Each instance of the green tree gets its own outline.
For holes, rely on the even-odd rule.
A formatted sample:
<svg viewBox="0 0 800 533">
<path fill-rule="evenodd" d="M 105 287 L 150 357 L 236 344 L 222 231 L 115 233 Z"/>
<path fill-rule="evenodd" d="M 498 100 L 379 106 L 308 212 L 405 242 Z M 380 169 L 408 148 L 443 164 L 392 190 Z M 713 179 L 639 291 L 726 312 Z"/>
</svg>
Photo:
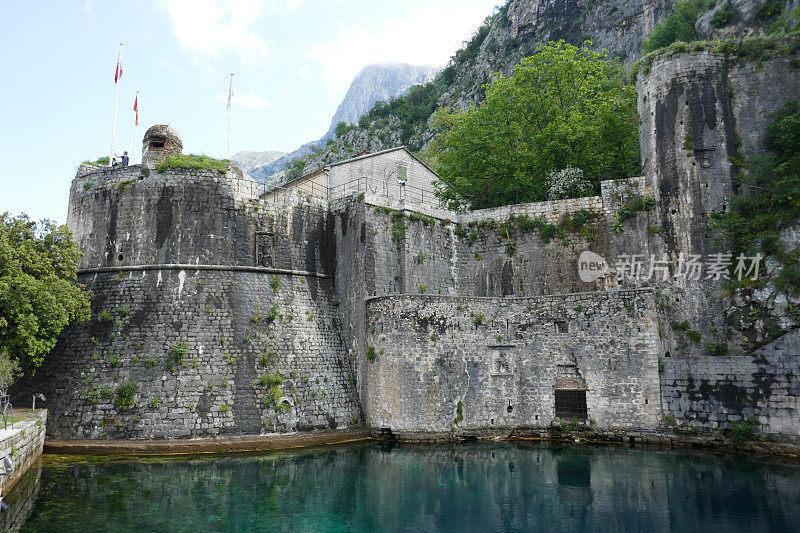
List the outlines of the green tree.
<svg viewBox="0 0 800 533">
<path fill-rule="evenodd" d="M 75 282 L 79 253 L 70 231 L 66 226 L 57 226 L 51 221 L 33 222 L 25 214 L 14 218 L 4 213 L 0 222 L 0 353 L 6 353 L 12 361 L 17 361 L 24 370 L 32 374 L 42 363 L 47 353 L 54 347 L 57 337 L 64 327 L 75 321 L 84 321 L 90 318 L 89 299 L 84 287 Z"/>
<path fill-rule="evenodd" d="M 594 188 L 598 190 L 601 171 L 615 169 L 614 177 L 626 177 L 636 170 L 638 163 L 638 121 L 635 90 L 618 61 L 612 61 L 585 46 L 581 48 L 560 41 L 544 44 L 536 54 L 521 61 L 510 77 L 496 76 L 488 87 L 485 103 L 462 113 L 452 113 L 439 108 L 434 117 L 434 125 L 443 131 L 433 147 L 437 157 L 437 170 L 441 180 L 440 195 L 452 204 L 467 202 L 474 208 L 490 207 L 512 203 L 545 200 L 548 193 L 548 172 L 573 167 L 582 170 Z"/>
<path fill-rule="evenodd" d="M 335 129 L 334 134 L 335 132 L 335 137 L 339 137 L 347 133 L 348 129 L 348 125 L 345 121 L 341 121 L 336 125 Z"/>
</svg>

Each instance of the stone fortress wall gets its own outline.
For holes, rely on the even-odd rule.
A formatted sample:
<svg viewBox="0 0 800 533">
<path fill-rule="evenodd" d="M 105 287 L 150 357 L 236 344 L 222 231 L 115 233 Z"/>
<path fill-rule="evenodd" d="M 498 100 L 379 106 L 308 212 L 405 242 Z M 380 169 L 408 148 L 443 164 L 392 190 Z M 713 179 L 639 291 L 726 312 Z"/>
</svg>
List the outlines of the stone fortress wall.
<svg viewBox="0 0 800 533">
<path fill-rule="evenodd" d="M 431 296 L 381 297 L 368 300 L 367 343 L 376 353 L 374 362 L 367 364 L 363 402 L 367 425 L 403 433 L 510 430 L 520 427 L 549 426 L 556 418 L 555 395 L 560 391 L 585 391 L 589 423 L 599 428 L 639 428 L 656 426 L 660 420 L 658 313 L 650 290 L 574 294 L 525 298 L 486 298 Z"/>
<path fill-rule="evenodd" d="M 676 261 L 680 253 L 707 256 L 726 251 L 710 223 L 710 214 L 731 209 L 731 194 L 738 191 L 738 161 L 764 154 L 764 132 L 771 115 L 789 101 L 800 101 L 800 70 L 796 66 L 798 54 L 781 41 L 770 58 L 753 61 L 734 53 L 727 54 L 699 51 L 656 58 L 648 74 L 637 79 L 640 137 L 646 187 L 656 201 L 647 223 L 661 228 L 657 232 L 637 230 L 640 253 L 652 253 Z M 702 336 L 698 343 L 670 327 L 664 327 L 665 351 L 662 387 L 664 414 L 682 422 L 707 429 L 726 428 L 745 419 L 757 419 L 760 431 L 800 436 L 800 396 L 792 378 L 800 369 L 800 343 L 797 336 L 797 322 L 787 318 L 788 303 L 799 304 L 797 298 L 771 295 L 771 290 L 728 292 L 719 281 L 676 278 L 658 285 L 669 324 L 685 322 Z M 728 355 L 713 357 L 706 352 L 706 342 L 721 342 L 727 346 Z M 740 318 L 763 313 L 763 317 L 750 324 Z M 767 334 L 770 325 L 778 326 L 779 334 Z M 629 250 L 636 250 L 636 240 L 625 244 Z"/>
<path fill-rule="evenodd" d="M 79 264 L 79 279 L 92 293 L 92 321 L 69 328 L 32 381 L 22 384 L 22 390 L 45 392 L 52 415 L 48 429 L 50 436 L 69 438 L 150 438 L 208 436 L 341 427 L 358 423 L 361 418 L 340 334 L 328 256 L 324 255 L 327 219 L 323 203 L 299 197 L 293 209 L 279 213 L 260 208 L 242 176 L 233 169 L 224 175 L 210 171 L 143 172 L 138 168 L 92 171 L 84 166 L 73 183 L 68 221 L 84 254 Z M 125 387 L 132 387 L 129 405 L 125 404 Z"/>
<path fill-rule="evenodd" d="M 742 60 L 699 52 L 658 59 L 638 80 L 644 177 L 603 182 L 601 196 L 460 213 L 367 192 L 329 201 L 299 192 L 285 209 L 274 206 L 235 167 L 222 174 L 204 171 L 80 170 L 71 189 L 69 223 L 83 252 L 80 278 L 93 292 L 93 322 L 69 328 L 36 377 L 18 389 L 44 392 L 50 401 L 50 435 L 64 437 L 168 437 L 258 433 L 359 424 L 409 434 L 464 434 L 557 424 L 556 395 L 567 390 L 585 394 L 587 423 L 597 429 L 656 429 L 667 418 L 706 429 L 726 428 L 743 419 L 757 417 L 764 432 L 800 435 L 798 394 L 791 377 L 800 375 L 800 348 L 794 323 L 778 338 L 739 335 L 725 306 L 748 306 L 746 297 L 725 298 L 718 281 L 684 282 L 680 277 L 619 285 L 612 274 L 588 283 L 581 280 L 576 267 L 579 254 L 587 249 L 611 261 L 622 254 L 665 255 L 674 261 L 680 253 L 708 254 L 719 251 L 708 224 L 708 213 L 728 207 L 736 169 L 729 163 L 739 136 L 745 156 L 759 153 L 764 125 L 746 118 L 762 89 L 776 96 L 757 110 L 764 116 L 790 99 L 799 99 L 797 74 L 781 56 L 755 68 Z M 618 208 L 633 198 L 646 196 L 656 203 L 613 230 Z M 115 407 L 120 385 L 135 383 L 132 408 Z M 670 326 L 686 320 L 702 339 L 696 343 Z M 707 356 L 706 342 L 728 343 L 728 355 Z M 181 365 L 175 365 L 173 345 L 187 346 Z"/>
</svg>

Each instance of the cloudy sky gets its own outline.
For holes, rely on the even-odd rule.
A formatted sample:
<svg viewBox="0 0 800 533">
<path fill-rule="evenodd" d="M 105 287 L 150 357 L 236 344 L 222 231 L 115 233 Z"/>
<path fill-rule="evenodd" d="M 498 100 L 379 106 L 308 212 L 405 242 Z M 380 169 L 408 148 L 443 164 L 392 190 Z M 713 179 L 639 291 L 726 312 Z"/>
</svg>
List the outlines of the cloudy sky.
<svg viewBox="0 0 800 533">
<path fill-rule="evenodd" d="M 234 73 L 234 105 L 231 150 L 291 150 L 322 135 L 355 74 L 367 63 L 394 61 L 442 66 L 502 0 L 402 0 L 391 2 L 364 0 L 69 0 L 1 1 L 0 8 L 0 211 L 65 222 L 69 185 L 80 161 L 109 154 L 114 104 L 114 74 L 120 42 L 123 46 L 116 148 L 119 153 L 139 145 L 144 130 L 155 123 L 170 123 L 182 136 L 185 152 L 225 157 L 227 129 L 226 103 L 230 73 Z M 140 125 L 135 142 L 132 105 L 139 91 Z"/>
</svg>

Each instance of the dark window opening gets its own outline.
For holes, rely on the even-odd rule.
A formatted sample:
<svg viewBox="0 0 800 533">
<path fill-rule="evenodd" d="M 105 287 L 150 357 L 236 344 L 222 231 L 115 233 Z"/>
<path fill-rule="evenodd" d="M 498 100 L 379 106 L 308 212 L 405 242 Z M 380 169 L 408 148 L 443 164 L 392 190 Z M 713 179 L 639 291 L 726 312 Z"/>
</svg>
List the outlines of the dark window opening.
<svg viewBox="0 0 800 533">
<path fill-rule="evenodd" d="M 555 324 L 556 332 L 559 333 L 569 333 L 569 326 L 568 322 L 564 321 L 556 321 Z"/>
<path fill-rule="evenodd" d="M 123 254 L 120 253 L 118 256 L 118 260 L 121 261 L 123 261 Z"/>
<path fill-rule="evenodd" d="M 564 419 L 578 418 L 587 419 L 587 414 L 586 391 L 582 390 L 555 390 L 555 405 L 556 417 Z"/>
<path fill-rule="evenodd" d="M 150 144 L 150 148 L 157 149 L 163 149 L 165 146 L 165 141 L 151 141 Z"/>
</svg>

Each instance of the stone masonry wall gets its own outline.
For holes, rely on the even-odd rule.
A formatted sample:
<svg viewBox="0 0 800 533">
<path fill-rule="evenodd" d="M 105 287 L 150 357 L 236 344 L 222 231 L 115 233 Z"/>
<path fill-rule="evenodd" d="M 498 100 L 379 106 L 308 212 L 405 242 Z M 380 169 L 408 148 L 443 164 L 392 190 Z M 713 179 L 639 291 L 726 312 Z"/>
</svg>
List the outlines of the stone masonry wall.
<svg viewBox="0 0 800 533">
<path fill-rule="evenodd" d="M 429 168 L 404 149 L 399 149 L 384 153 L 368 155 L 351 161 L 345 164 L 332 164 L 326 172 L 326 184 L 330 189 L 330 195 L 332 199 L 344 197 L 353 192 L 363 192 L 367 194 L 378 194 L 399 199 L 403 196 L 421 203 L 429 202 L 439 203 L 433 193 L 433 182 L 438 178 Z M 403 189 L 398 183 L 400 165 L 406 167 L 406 185 Z"/>
<path fill-rule="evenodd" d="M 2 483 L 0 487 L 0 494 L 5 495 L 25 474 L 36 462 L 41 456 L 44 444 L 46 427 L 48 419 L 47 410 L 39 409 L 34 412 L 28 410 L 18 410 L 13 413 L 19 415 L 21 411 L 25 414 L 24 419 L 13 424 L 9 424 L 7 428 L 0 428 L 0 458 L 10 455 L 14 464 L 14 468 L 11 474 L 7 476 L 2 476 Z"/>
<path fill-rule="evenodd" d="M 92 321 L 68 328 L 35 376 L 14 387 L 18 398 L 35 391 L 46 393 L 51 411 L 50 436 L 66 438 L 156 438 L 245 434 L 352 425 L 360 420 L 360 412 L 345 348 L 333 285 L 326 204 L 321 200 L 298 195 L 294 203 L 279 211 L 262 204 L 250 182 L 233 167 L 225 174 L 209 171 L 142 172 L 139 168 L 104 170 L 82 167 L 72 185 L 69 223 L 84 254 L 79 266 L 79 279 L 92 293 Z"/>
<path fill-rule="evenodd" d="M 533 298 L 477 298 L 433 296 L 399 296 L 370 299 L 367 308 L 367 351 L 357 356 L 366 365 L 366 389 L 363 400 L 367 425 L 403 433 L 428 432 L 466 432 L 484 429 L 508 430 L 517 427 L 547 426 L 555 420 L 554 395 L 555 388 L 586 388 L 589 423 L 598 428 L 634 428 L 655 427 L 660 420 L 658 315 L 651 291 L 641 290 L 591 293 Z M 367 352 L 374 349 L 374 361 L 368 361 Z"/>
<path fill-rule="evenodd" d="M 664 414 L 674 416 L 676 421 L 700 428 L 711 429 L 726 429 L 739 422 L 755 420 L 759 432 L 800 436 L 800 330 L 795 330 L 746 356 L 730 357 L 717 357 L 665 358 L 661 381 Z"/>
<path fill-rule="evenodd" d="M 34 391 L 45 393 L 51 413 L 48 435 L 61 438 L 168 438 L 261 433 L 302 429 L 343 427 L 359 422 L 359 412 L 335 309 L 331 280 L 310 277 L 239 272 L 175 270 L 152 270 L 140 272 L 90 274 L 79 277 L 92 292 L 92 322 L 68 328 L 31 382 L 23 384 L 18 397 Z M 122 406 L 120 389 L 132 384 L 131 406 Z M 178 355 L 175 346 L 185 345 L 185 353 Z"/>
<path fill-rule="evenodd" d="M 585 283 L 578 278 L 577 257 L 583 250 L 593 250 L 606 255 L 610 247 L 610 224 L 599 197 L 516 206 L 463 214 L 435 209 L 419 204 L 402 203 L 378 196 L 367 195 L 331 205 L 339 224 L 346 219 L 352 226 L 353 212 L 363 213 L 363 220 L 359 217 L 358 242 L 349 241 L 348 246 L 356 246 L 366 251 L 364 262 L 356 267 L 366 272 L 365 287 L 367 296 L 398 294 L 434 294 L 476 296 L 525 296 L 579 292 L 605 288 L 609 281 Z M 522 215 L 532 219 L 541 217 L 550 224 L 559 225 L 567 215 L 573 215 L 584 210 L 592 217 L 578 230 L 560 230 L 549 237 L 543 237 L 538 229 L 525 230 L 510 219 Z M 350 247 L 349 258 L 359 257 Z M 340 240 L 341 230 L 334 232 Z"/>
<path fill-rule="evenodd" d="M 739 168 L 736 161 L 763 154 L 765 129 L 769 116 L 791 100 L 800 100 L 800 70 L 793 66 L 797 53 L 776 56 L 765 61 L 753 62 L 733 54 L 727 56 L 707 51 L 699 51 L 655 58 L 649 73 L 637 78 L 638 109 L 641 120 L 640 139 L 646 186 L 656 203 L 651 215 L 656 231 L 639 234 L 634 242 L 627 242 L 625 253 L 645 253 L 667 258 L 677 265 L 679 256 L 697 255 L 705 259 L 715 253 L 730 253 L 718 239 L 719 235 L 710 224 L 710 215 L 731 209 L 730 195 L 741 192 L 737 187 Z M 685 321 L 707 341 L 727 343 L 730 354 L 739 355 L 756 347 L 747 336 L 740 334 L 726 316 L 730 303 L 720 295 L 725 294 L 720 280 L 693 280 L 675 276 L 662 286 L 669 291 L 669 321 L 681 323 Z M 705 343 L 686 343 L 677 338 L 675 344 L 683 354 L 705 356 Z"/>
</svg>

